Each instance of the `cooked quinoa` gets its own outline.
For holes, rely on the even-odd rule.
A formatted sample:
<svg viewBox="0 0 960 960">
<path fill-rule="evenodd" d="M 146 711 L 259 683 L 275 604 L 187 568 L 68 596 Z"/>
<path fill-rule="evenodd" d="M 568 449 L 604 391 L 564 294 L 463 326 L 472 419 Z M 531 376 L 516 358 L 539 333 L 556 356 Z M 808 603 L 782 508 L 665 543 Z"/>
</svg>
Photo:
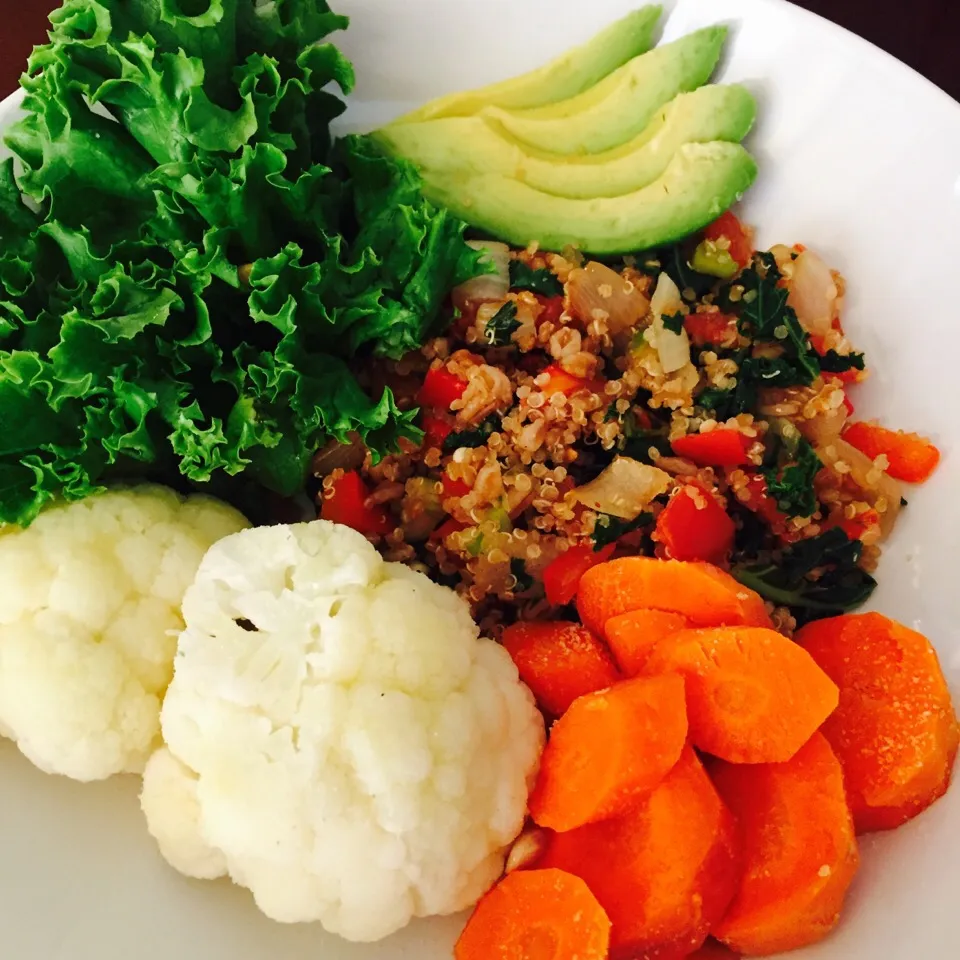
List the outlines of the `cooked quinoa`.
<svg viewBox="0 0 960 960">
<path fill-rule="evenodd" d="M 424 439 L 376 462 L 364 450 L 324 449 L 315 460 L 323 515 L 347 473 L 359 469 L 364 509 L 377 511 L 377 530 L 365 530 L 387 559 L 405 562 L 458 590 L 487 630 L 518 619 L 554 616 L 568 597 L 549 596 L 550 567 L 572 549 L 580 567 L 598 552 L 673 556 L 660 519 L 671 499 L 685 493 L 699 510 L 712 498 L 733 521 L 732 550 L 705 558 L 737 571 L 767 563 L 777 567 L 799 542 L 853 544 L 833 566 L 807 562 L 803 583 L 815 585 L 826 573 L 869 593 L 880 547 L 901 505 L 898 485 L 886 474 L 884 457 L 871 462 L 839 437 L 851 408 L 846 389 L 866 376 L 861 355 L 854 351 L 840 324 L 845 282 L 832 270 L 821 290 L 798 290 L 792 283 L 813 254 L 799 246 L 758 254 L 730 280 L 693 274 L 680 247 L 607 263 L 587 262 L 575 252 L 510 251 L 512 285 L 498 298 L 474 298 L 469 287 L 453 292 L 448 330 L 398 362 L 365 362 L 357 374 L 370 390 L 390 386 L 401 409 L 419 408 Z M 689 441 L 719 430 L 736 432 L 743 461 L 725 465 L 682 454 Z M 788 634 L 796 626 L 795 610 L 770 602 L 776 624 Z M 659 285 L 680 293 L 669 314 L 657 311 Z M 820 312 L 808 326 L 811 300 Z"/>
</svg>

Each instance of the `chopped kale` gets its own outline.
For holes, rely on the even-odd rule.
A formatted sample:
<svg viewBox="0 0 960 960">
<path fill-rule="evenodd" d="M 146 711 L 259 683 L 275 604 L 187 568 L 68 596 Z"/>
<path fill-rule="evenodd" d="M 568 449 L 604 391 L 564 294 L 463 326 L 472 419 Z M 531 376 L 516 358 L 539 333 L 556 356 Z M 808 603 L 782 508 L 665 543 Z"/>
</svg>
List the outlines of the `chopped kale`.
<svg viewBox="0 0 960 960">
<path fill-rule="evenodd" d="M 741 372 L 741 376 L 769 386 L 809 385 L 820 373 L 820 362 L 792 307 L 787 304 L 788 291 L 779 285 L 781 276 L 772 253 L 757 253 L 750 267 L 741 273 L 733 283 L 722 290 L 720 296 L 721 309 L 736 312 L 740 332 L 754 340 L 778 345 L 783 350 L 779 358 L 747 358 L 756 365 Z M 734 286 L 742 287 L 742 293 L 735 300 L 730 296 Z"/>
<path fill-rule="evenodd" d="M 474 448 L 483 446 L 492 433 L 496 432 L 500 426 L 500 418 L 493 415 L 471 429 L 449 434 L 443 441 L 442 448 L 444 453 L 450 453 L 461 447 Z"/>
<path fill-rule="evenodd" d="M 506 346 L 510 344 L 512 334 L 521 326 L 517 318 L 517 307 L 513 301 L 506 301 L 486 324 L 484 330 L 484 339 L 490 346 Z"/>
<path fill-rule="evenodd" d="M 792 427 L 792 436 L 774 438 L 768 451 L 775 450 L 775 454 L 762 472 L 766 480 L 768 493 L 777 501 L 778 508 L 788 516 L 807 517 L 813 514 L 817 507 L 817 499 L 813 484 L 814 479 L 822 464 L 811 444 Z"/>
<path fill-rule="evenodd" d="M 616 542 L 619 538 L 652 522 L 653 518 L 652 513 L 642 512 L 632 520 L 625 520 L 606 513 L 600 513 L 597 517 L 593 533 L 594 551 L 598 551 L 611 543 Z"/>
<path fill-rule="evenodd" d="M 864 353 L 852 352 L 846 355 L 842 355 L 833 350 L 830 350 L 820 357 L 820 366 L 822 371 L 832 373 L 839 373 L 854 369 L 860 371 L 865 369 Z"/>
<path fill-rule="evenodd" d="M 690 301 L 700 298 L 711 290 L 716 283 L 716 278 L 695 271 L 689 263 L 686 244 L 677 244 L 667 247 L 645 251 L 636 255 L 637 269 L 650 276 L 656 276 L 662 272 L 667 273 L 676 284 L 685 300 Z"/>
<path fill-rule="evenodd" d="M 670 315 L 663 315 L 661 318 L 664 328 L 673 333 L 678 334 L 683 330 L 685 315 L 679 311 Z"/>
<path fill-rule="evenodd" d="M 563 286 L 557 277 L 547 269 L 533 269 L 521 261 L 513 260 L 510 264 L 510 285 L 513 290 L 525 290 L 548 297 L 559 296 L 563 294 Z"/>
<path fill-rule="evenodd" d="M 841 528 L 834 528 L 819 536 L 801 541 L 784 551 L 780 559 L 751 564 L 735 564 L 731 571 L 739 581 L 773 603 L 788 606 L 800 625 L 809 621 L 841 614 L 857 607 L 867 600 L 876 586 L 876 580 L 857 565 L 863 552 L 860 540 L 850 540 Z"/>
</svg>

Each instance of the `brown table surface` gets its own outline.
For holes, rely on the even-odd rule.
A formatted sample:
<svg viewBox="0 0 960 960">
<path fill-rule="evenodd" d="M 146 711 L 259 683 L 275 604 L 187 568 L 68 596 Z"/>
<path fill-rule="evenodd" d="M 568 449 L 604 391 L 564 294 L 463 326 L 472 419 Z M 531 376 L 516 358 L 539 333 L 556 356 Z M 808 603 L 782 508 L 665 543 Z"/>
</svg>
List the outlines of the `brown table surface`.
<svg viewBox="0 0 960 960">
<path fill-rule="evenodd" d="M 798 0 L 799 5 L 825 16 L 867 38 L 917 69 L 960 101 L 960 3 L 955 0 L 809 0 Z M 13 90 L 31 46 L 43 39 L 47 12 L 59 4 L 59 0 L 0 0 L 0 97 Z"/>
</svg>

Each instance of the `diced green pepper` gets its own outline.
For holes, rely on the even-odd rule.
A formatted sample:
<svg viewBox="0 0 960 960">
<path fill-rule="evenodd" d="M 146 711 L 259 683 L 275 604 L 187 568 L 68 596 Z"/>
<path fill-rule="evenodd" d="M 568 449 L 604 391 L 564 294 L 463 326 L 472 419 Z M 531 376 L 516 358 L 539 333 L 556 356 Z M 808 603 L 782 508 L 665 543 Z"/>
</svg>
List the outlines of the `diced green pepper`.
<svg viewBox="0 0 960 960">
<path fill-rule="evenodd" d="M 731 279 L 737 272 L 739 267 L 728 250 L 719 248 L 714 241 L 704 240 L 696 248 L 691 259 L 690 264 L 693 270 L 699 273 L 723 279 Z"/>
</svg>

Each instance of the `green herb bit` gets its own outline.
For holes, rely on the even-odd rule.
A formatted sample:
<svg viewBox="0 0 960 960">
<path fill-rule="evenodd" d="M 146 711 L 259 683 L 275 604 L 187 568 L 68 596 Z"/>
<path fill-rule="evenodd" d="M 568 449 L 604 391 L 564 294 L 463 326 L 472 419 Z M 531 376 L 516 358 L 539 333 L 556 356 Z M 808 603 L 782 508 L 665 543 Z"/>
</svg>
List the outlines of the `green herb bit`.
<svg viewBox="0 0 960 960">
<path fill-rule="evenodd" d="M 512 335 L 521 325 L 516 318 L 517 314 L 516 304 L 512 301 L 506 301 L 486 324 L 484 330 L 484 339 L 489 345 L 502 347 L 510 344 Z"/>
<path fill-rule="evenodd" d="M 680 334 L 683 329 L 685 314 L 680 310 L 673 314 L 661 316 L 661 321 L 665 329 L 675 334 Z"/>
<path fill-rule="evenodd" d="M 470 429 L 449 434 L 443 441 L 442 447 L 443 453 L 451 453 L 455 450 L 462 447 L 471 448 L 476 448 L 484 445 L 493 432 L 498 432 L 500 425 L 500 419 L 495 415 L 488 418 L 475 427 Z"/>
<path fill-rule="evenodd" d="M 846 354 L 840 354 L 833 350 L 829 350 L 820 357 L 820 366 L 822 371 L 832 373 L 839 373 L 854 369 L 860 371 L 865 370 L 865 362 L 863 353 L 853 352 Z"/>
<path fill-rule="evenodd" d="M 534 269 L 521 261 L 513 260 L 510 264 L 510 285 L 513 290 L 525 290 L 548 297 L 562 296 L 563 292 L 563 286 L 557 277 L 548 269 Z"/>
<path fill-rule="evenodd" d="M 822 467 L 822 463 L 810 443 L 800 436 L 796 439 L 781 437 L 783 444 L 782 450 L 790 459 L 786 464 L 782 463 L 762 472 L 767 482 L 768 493 L 775 499 L 780 510 L 789 516 L 798 517 L 810 517 L 817 508 L 817 499 L 813 484 L 815 476 Z"/>
<path fill-rule="evenodd" d="M 652 514 L 648 512 L 642 512 L 632 520 L 625 520 L 609 514 L 603 513 L 598 514 L 593 531 L 594 551 L 598 551 L 611 543 L 616 542 L 619 538 L 652 522 L 653 518 Z"/>
</svg>

